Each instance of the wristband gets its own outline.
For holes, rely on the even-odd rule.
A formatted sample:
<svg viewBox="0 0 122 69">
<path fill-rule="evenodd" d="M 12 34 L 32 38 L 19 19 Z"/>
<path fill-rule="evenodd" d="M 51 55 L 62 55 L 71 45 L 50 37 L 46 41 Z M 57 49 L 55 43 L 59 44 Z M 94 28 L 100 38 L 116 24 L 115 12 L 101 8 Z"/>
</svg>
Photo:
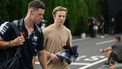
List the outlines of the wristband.
<svg viewBox="0 0 122 69">
<path fill-rule="evenodd" d="M 9 46 L 12 47 L 13 47 L 11 43 L 11 41 L 9 41 Z"/>
</svg>

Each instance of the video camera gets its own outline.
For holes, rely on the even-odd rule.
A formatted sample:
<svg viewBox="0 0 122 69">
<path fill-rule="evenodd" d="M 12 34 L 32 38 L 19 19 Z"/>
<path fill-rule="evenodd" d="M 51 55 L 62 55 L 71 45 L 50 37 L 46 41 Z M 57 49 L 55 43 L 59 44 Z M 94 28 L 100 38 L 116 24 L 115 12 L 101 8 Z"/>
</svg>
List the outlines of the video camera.
<svg viewBox="0 0 122 69">
<path fill-rule="evenodd" d="M 71 47 L 67 45 L 63 47 L 65 49 L 61 52 L 57 53 L 57 55 L 62 63 L 65 61 L 69 64 L 71 64 L 71 62 L 75 62 L 78 56 L 78 51 L 77 53 L 78 49 L 77 51 L 78 46 L 77 45 L 73 46 L 71 46 Z"/>
</svg>

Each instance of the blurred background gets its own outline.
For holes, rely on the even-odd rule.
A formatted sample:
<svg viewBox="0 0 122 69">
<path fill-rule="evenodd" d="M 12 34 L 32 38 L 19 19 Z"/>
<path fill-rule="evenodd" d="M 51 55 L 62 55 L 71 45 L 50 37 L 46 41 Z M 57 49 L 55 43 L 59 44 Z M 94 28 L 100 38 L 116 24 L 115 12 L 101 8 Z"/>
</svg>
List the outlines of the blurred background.
<svg viewBox="0 0 122 69">
<path fill-rule="evenodd" d="M 94 25 L 100 26 L 99 25 L 101 21 L 101 17 L 103 18 L 104 22 L 104 32 L 105 34 L 112 33 L 120 33 L 122 32 L 121 28 L 122 29 L 121 25 L 122 23 L 122 0 L 42 0 L 46 5 L 46 11 L 44 16 L 44 20 L 46 20 L 46 26 L 50 25 L 52 22 L 53 24 L 52 13 L 53 8 L 59 5 L 66 7 L 68 10 L 68 14 L 66 19 L 65 24 L 69 29 L 71 29 L 73 36 L 77 36 L 81 37 L 81 34 L 84 33 L 89 34 L 89 25 L 90 20 L 96 19 Z M 22 18 L 22 17 L 26 15 L 28 2 L 32 0 L 0 0 L 0 24 L 1 24 L 6 21 L 11 21 Z M 113 25 L 114 28 L 112 32 L 111 30 L 111 26 Z M 110 23 L 112 23 L 112 19 L 113 20 L 113 24 Z"/>
</svg>

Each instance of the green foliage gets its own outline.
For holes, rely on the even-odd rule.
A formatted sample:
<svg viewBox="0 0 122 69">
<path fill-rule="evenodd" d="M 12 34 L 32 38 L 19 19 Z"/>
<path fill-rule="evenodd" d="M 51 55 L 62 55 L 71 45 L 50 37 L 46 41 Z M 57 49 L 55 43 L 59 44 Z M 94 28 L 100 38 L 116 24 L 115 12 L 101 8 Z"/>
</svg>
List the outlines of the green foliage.
<svg viewBox="0 0 122 69">
<path fill-rule="evenodd" d="M 97 18 L 99 18 L 102 14 L 104 17 L 105 11 L 105 0 L 93 0 L 95 1 L 91 0 L 52 0 L 54 1 L 49 0 L 45 0 L 43 1 L 47 4 L 46 5 L 47 8 L 45 17 L 48 22 L 47 25 L 51 24 L 52 23 L 53 23 L 52 13 L 51 15 L 53 9 L 55 9 L 53 8 L 60 5 L 66 7 L 68 9 L 68 13 L 67 18 L 65 24 L 67 27 L 71 29 L 73 35 L 79 35 L 83 32 L 86 32 L 88 28 L 87 22 L 88 18 L 88 17 L 93 16 Z"/>
<path fill-rule="evenodd" d="M 66 7 L 68 10 L 67 18 L 65 22 L 65 25 L 69 28 L 71 29 L 73 35 L 79 35 L 83 32 L 86 32 L 88 27 L 87 24 L 88 17 L 94 16 L 95 17 L 99 19 L 100 16 L 104 16 L 105 14 L 106 7 L 105 6 L 105 0 L 43 0 L 46 5 L 46 9 L 45 16 L 44 16 L 47 21 L 47 25 L 51 24 L 52 23 L 53 23 L 52 11 L 54 8 L 55 7 L 60 5 Z M 25 15 L 27 10 L 27 8 L 28 2 L 31 0 L 0 0 L 0 21 L 11 20 L 18 19 Z"/>
<path fill-rule="evenodd" d="M 0 21 L 9 17 L 6 16 L 8 16 L 8 12 L 6 8 L 7 6 L 7 4 L 11 3 L 7 0 L 0 0 Z"/>
<path fill-rule="evenodd" d="M 0 21 L 4 21 L 9 20 L 10 21 L 15 19 L 19 19 L 21 17 L 25 15 L 25 10 L 26 12 L 28 1 L 30 0 L 0 0 Z"/>
<path fill-rule="evenodd" d="M 93 16 L 97 18 L 101 17 L 99 16 L 104 16 L 105 14 L 105 0 L 93 0 L 95 1 L 89 0 L 84 0 L 88 6 L 89 10 L 88 13 L 89 11 L 89 16 Z"/>
<path fill-rule="evenodd" d="M 88 7 L 86 3 L 85 4 L 85 0 L 78 0 L 77 3 L 76 9 L 74 10 L 77 10 L 76 14 L 77 18 L 75 20 L 77 21 L 77 25 L 76 23 L 77 26 L 74 27 L 76 27 L 75 32 L 76 30 L 76 35 L 80 35 L 82 32 L 86 32 L 87 28 L 87 19 L 89 14 L 88 11 Z"/>
<path fill-rule="evenodd" d="M 50 0 L 44 0 L 44 2 L 46 5 L 45 18 L 48 22 L 47 25 L 54 23 L 53 22 L 52 12 L 55 7 L 60 5 L 61 6 L 68 7 L 68 1 L 66 0 L 52 0 L 54 1 Z"/>
</svg>

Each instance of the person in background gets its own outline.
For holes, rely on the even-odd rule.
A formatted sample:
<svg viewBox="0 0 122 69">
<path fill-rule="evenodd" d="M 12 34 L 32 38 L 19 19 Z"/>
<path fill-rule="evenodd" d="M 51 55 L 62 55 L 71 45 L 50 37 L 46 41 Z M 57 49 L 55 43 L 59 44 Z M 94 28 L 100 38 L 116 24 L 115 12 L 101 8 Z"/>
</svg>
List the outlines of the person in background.
<svg viewBox="0 0 122 69">
<path fill-rule="evenodd" d="M 63 51 L 63 46 L 67 45 L 68 46 L 72 46 L 72 38 L 71 31 L 67 28 L 64 26 L 64 24 L 68 10 L 67 12 L 67 8 L 60 6 L 56 6 L 58 7 L 55 7 L 52 13 L 54 21 L 54 23 L 45 28 L 44 27 L 43 33 L 44 31 L 44 37 L 45 41 L 44 42 L 45 46 L 45 50 L 54 54 L 58 54 L 56 53 Z M 51 58 L 48 58 L 49 62 L 48 65 L 49 69 L 69 69 L 69 65 L 66 61 L 62 61 L 64 62 L 62 63 L 59 58 L 55 58 L 53 61 Z"/>
<path fill-rule="evenodd" d="M 114 38 L 114 42 L 115 42 L 112 46 L 102 49 L 100 49 L 100 52 L 104 52 L 102 53 L 107 52 L 108 56 L 108 60 L 104 63 L 108 65 L 114 64 L 114 62 L 122 63 L 122 46 L 121 37 L 119 35 L 115 35 Z"/>
<path fill-rule="evenodd" d="M 96 29 L 95 31 L 94 27 L 96 23 L 96 19 L 94 17 L 90 17 L 88 23 L 89 27 L 88 31 L 91 38 L 97 37 L 96 36 Z"/>
<path fill-rule="evenodd" d="M 114 35 L 115 24 L 114 19 L 112 16 L 109 26 L 109 33 L 112 35 Z"/>
<path fill-rule="evenodd" d="M 99 26 L 98 25 L 99 30 L 100 31 L 98 31 L 101 36 L 101 38 L 104 38 L 104 18 L 105 17 L 101 16 Z"/>
</svg>

